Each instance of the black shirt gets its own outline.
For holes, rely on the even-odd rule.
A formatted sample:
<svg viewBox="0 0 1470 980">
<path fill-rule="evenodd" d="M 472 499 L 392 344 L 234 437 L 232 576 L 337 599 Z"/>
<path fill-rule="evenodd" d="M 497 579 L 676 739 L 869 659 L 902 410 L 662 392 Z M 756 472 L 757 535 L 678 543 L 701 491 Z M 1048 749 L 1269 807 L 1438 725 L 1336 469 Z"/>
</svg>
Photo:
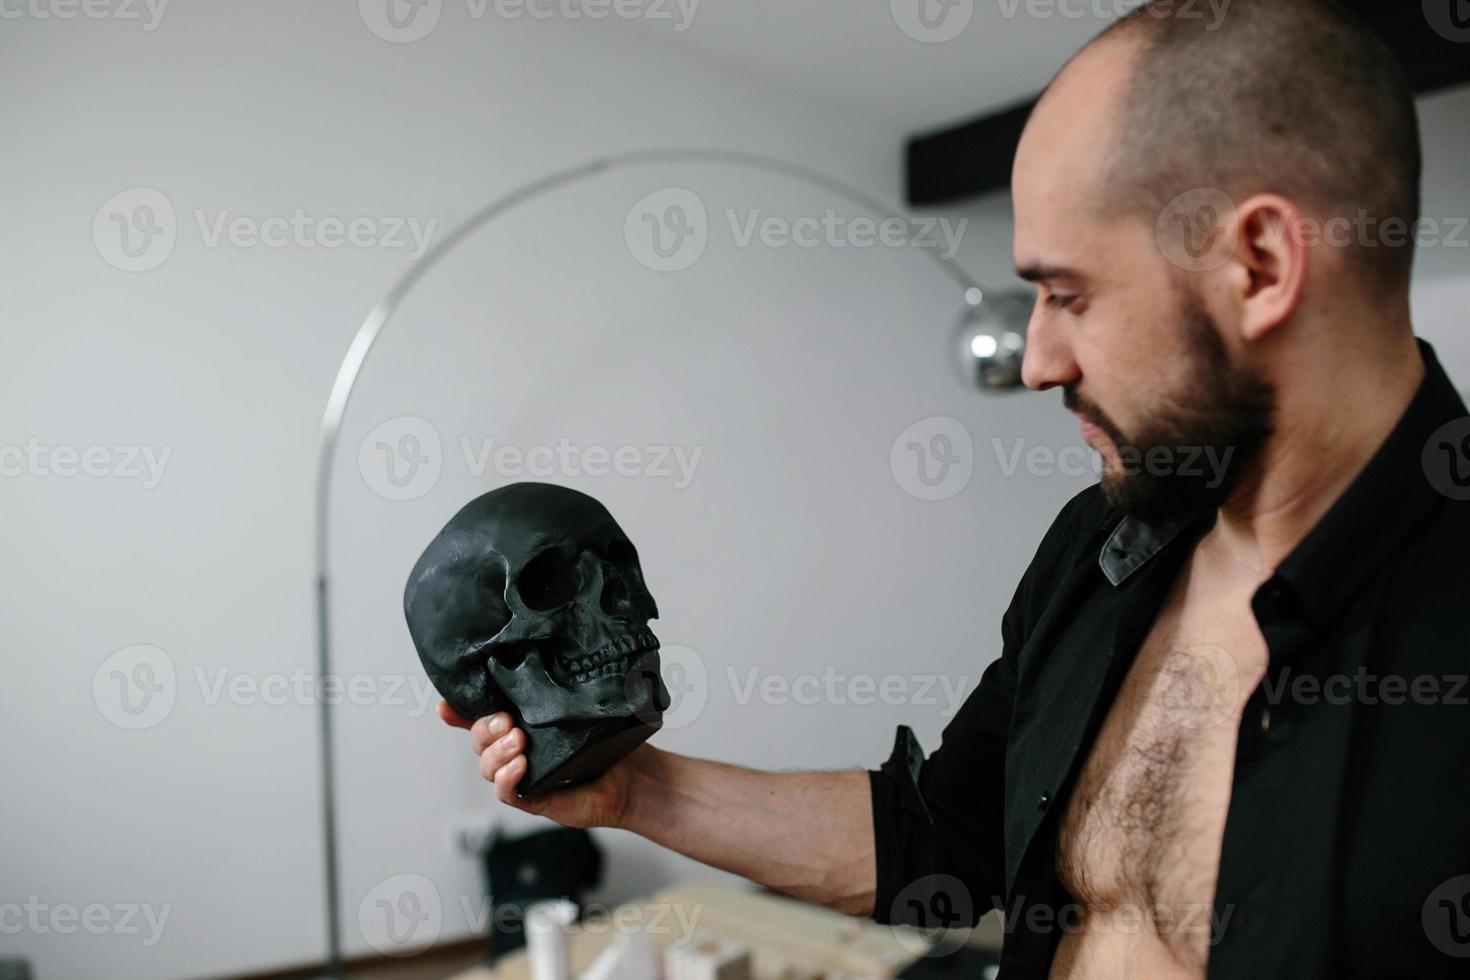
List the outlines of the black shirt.
<svg viewBox="0 0 1470 980">
<path fill-rule="evenodd" d="M 1470 639 L 1470 427 L 1466 407 L 1425 343 L 1426 376 L 1406 412 L 1364 470 L 1253 596 L 1252 610 L 1270 655 L 1266 677 L 1247 700 L 1239 735 L 1214 904 L 1208 974 L 1212 978 L 1351 978 L 1470 977 Z M 1007 912 L 1002 978 L 1046 978 L 1059 940 L 1078 910 L 1055 874 L 1058 826 L 1077 776 L 1128 669 L 1205 522 L 1153 528 L 1112 513 L 1095 486 L 1071 500 L 1048 531 L 1002 620 L 1003 652 L 945 730 L 941 747 L 925 760 L 910 730 L 900 727 L 892 758 L 870 777 L 878 868 L 876 919 L 925 925 L 968 925 L 994 906 Z"/>
</svg>

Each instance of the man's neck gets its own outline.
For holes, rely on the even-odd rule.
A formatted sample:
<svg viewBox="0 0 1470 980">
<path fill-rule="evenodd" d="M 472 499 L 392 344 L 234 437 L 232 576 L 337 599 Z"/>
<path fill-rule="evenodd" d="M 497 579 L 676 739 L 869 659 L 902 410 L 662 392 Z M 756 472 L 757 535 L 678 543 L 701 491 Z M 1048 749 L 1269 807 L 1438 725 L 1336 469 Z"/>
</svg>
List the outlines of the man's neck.
<svg viewBox="0 0 1470 980">
<path fill-rule="evenodd" d="M 1372 356 L 1355 356 L 1327 366 L 1321 359 L 1291 368 L 1297 379 L 1280 386 L 1275 430 L 1236 492 L 1220 510 L 1216 524 L 1201 543 L 1233 557 L 1236 563 L 1255 567 L 1264 581 L 1318 522 L 1365 467 L 1390 434 L 1419 387 L 1426 368 L 1411 332 L 1405 331 L 1403 338 Z"/>
</svg>

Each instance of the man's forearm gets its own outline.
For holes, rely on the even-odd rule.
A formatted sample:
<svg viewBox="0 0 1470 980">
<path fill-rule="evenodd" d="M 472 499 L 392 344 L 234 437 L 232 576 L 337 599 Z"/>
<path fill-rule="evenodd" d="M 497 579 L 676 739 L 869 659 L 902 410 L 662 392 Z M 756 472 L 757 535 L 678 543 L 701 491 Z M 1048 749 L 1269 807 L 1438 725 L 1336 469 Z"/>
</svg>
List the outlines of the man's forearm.
<svg viewBox="0 0 1470 980">
<path fill-rule="evenodd" d="M 871 915 L 876 885 L 876 867 L 868 776 L 862 772 L 812 773 L 765 773 L 655 750 L 639 753 L 630 769 L 627 805 L 617 825 L 701 862 L 748 878 L 765 886 L 854 915 Z"/>
</svg>

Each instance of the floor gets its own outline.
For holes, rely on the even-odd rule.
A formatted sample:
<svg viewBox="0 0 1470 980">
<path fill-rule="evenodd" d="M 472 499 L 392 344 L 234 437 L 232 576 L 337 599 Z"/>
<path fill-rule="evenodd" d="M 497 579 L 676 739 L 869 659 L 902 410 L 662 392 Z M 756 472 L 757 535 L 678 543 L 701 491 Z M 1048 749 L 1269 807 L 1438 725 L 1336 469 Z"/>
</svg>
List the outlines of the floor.
<svg viewBox="0 0 1470 980">
<path fill-rule="evenodd" d="M 430 953 L 393 962 L 381 961 L 358 967 L 349 971 L 349 980 L 445 980 L 481 964 L 484 960 L 483 950 L 476 948 Z"/>
</svg>

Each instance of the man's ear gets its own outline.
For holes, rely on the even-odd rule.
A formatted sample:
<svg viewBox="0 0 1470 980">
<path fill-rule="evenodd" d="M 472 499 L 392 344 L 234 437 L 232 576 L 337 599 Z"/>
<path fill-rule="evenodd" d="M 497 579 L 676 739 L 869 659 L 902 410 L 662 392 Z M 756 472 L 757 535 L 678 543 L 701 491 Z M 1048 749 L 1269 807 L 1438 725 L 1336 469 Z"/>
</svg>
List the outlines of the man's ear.
<svg viewBox="0 0 1470 980">
<path fill-rule="evenodd" d="M 1236 210 L 1236 246 L 1227 270 L 1234 302 L 1239 305 L 1241 339 L 1248 341 L 1259 340 L 1293 316 L 1301 302 L 1312 257 L 1312 244 L 1302 232 L 1308 227 L 1306 215 L 1289 199 L 1274 194 L 1259 194 L 1243 202 Z"/>
</svg>

